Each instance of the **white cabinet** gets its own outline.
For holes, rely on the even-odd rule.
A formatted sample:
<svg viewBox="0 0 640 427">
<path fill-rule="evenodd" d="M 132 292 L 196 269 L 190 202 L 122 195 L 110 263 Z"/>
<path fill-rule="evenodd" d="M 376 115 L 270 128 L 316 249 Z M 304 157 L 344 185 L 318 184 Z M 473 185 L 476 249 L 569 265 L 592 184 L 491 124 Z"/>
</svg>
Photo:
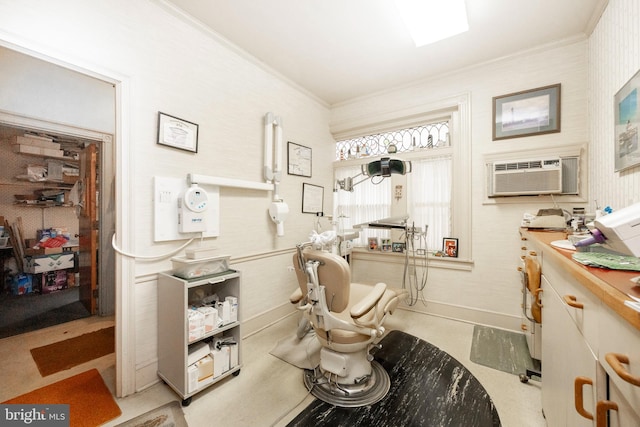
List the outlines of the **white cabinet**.
<svg viewBox="0 0 640 427">
<path fill-rule="evenodd" d="M 241 306 L 240 289 L 240 273 L 231 269 L 228 273 L 191 280 L 182 279 L 167 273 L 160 273 L 158 280 L 158 375 L 183 399 L 182 404 L 185 406 L 189 404 L 192 396 L 231 375 L 238 375 L 241 367 L 241 316 L 238 310 L 236 320 L 232 316 L 228 323 L 222 324 L 216 322 L 213 328 L 208 328 L 202 333 L 195 334 L 192 327 L 190 332 L 189 308 L 197 301 L 216 299 L 223 302 L 227 297 L 236 297 L 238 302 L 236 308 Z M 211 358 L 210 365 L 206 367 L 207 373 L 210 367 L 212 374 L 198 377 L 197 366 L 194 374 L 194 366 L 190 367 L 189 354 L 221 340 L 232 344 L 226 345 L 231 361 L 226 358 L 223 364 L 215 355 L 204 354 Z"/>
<path fill-rule="evenodd" d="M 605 397 L 604 376 L 595 353 L 583 336 L 578 326 L 574 323 L 571 311 L 576 309 L 566 304 L 564 296 L 559 295 L 543 274 L 542 281 L 542 297 L 544 317 L 542 343 L 542 401 L 545 417 L 549 426 L 595 426 L 596 403 Z"/>
<path fill-rule="evenodd" d="M 614 403 L 617 407 L 617 411 L 609 411 L 610 427 L 640 426 L 640 331 L 623 321 L 608 307 L 603 307 L 600 325 L 600 360 L 608 375 L 610 394 L 607 401 Z"/>
<path fill-rule="evenodd" d="M 624 293 L 633 292 L 628 280 L 638 274 L 631 272 L 618 272 L 581 266 L 571 259 L 571 254 L 550 246 L 551 240 L 561 240 L 565 237 L 547 233 L 525 233 L 528 239 L 527 245 L 538 252 L 538 257 L 545 259 L 542 268 L 542 329 L 542 406 L 549 427 L 579 426 L 616 427 L 640 426 L 640 324 L 637 312 L 627 310 L 623 302 L 629 298 Z"/>
</svg>

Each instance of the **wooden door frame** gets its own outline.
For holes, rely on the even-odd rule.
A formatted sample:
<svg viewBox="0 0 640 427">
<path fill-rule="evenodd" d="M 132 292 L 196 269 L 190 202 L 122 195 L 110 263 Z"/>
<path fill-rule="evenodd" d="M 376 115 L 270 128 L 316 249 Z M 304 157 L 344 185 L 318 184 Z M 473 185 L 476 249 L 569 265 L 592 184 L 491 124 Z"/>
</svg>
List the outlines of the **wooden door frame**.
<svg viewBox="0 0 640 427">
<path fill-rule="evenodd" d="M 115 106 L 116 124 L 113 136 L 107 145 L 112 147 L 108 155 L 113 161 L 113 175 L 116 181 L 112 186 L 115 241 L 120 248 L 129 248 L 134 246 L 135 205 L 132 201 L 134 183 L 133 164 L 134 155 L 130 135 L 130 126 L 131 84 L 128 76 L 115 73 L 112 69 L 106 69 L 95 64 L 84 63 L 74 56 L 62 57 L 60 51 L 51 46 L 44 46 L 33 41 L 0 30 L 0 46 L 31 56 L 36 58 L 113 84 L 115 88 Z M 116 396 L 123 397 L 136 392 L 135 327 L 135 260 L 127 257 L 115 257 L 115 314 Z M 6 111 L 0 111 L 0 121 L 4 121 L 8 125 L 18 125 L 22 122 L 36 121 L 35 118 L 21 117 Z M 111 244 L 111 236 L 100 239 Z M 48 122 L 55 128 L 50 131 L 55 131 L 58 124 Z"/>
</svg>

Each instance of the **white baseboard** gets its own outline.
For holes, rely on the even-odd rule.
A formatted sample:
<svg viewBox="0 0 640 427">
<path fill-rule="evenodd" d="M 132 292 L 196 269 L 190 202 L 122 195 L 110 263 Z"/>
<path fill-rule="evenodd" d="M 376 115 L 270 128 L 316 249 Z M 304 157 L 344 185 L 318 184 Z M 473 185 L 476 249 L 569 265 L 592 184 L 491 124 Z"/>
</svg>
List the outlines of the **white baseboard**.
<svg viewBox="0 0 640 427">
<path fill-rule="evenodd" d="M 249 319 L 244 319 L 242 322 L 242 333 L 244 339 L 279 321 L 286 317 L 297 313 L 296 306 L 288 302 L 286 302 L 274 308 L 259 314 Z"/>
<path fill-rule="evenodd" d="M 521 332 L 521 317 L 479 309 L 471 307 L 460 306 L 444 303 L 432 301 L 426 301 L 424 305 L 420 300 L 414 306 L 408 306 L 403 304 L 399 306 L 402 309 L 419 312 L 427 314 L 464 322 L 483 325 L 512 331 Z"/>
</svg>

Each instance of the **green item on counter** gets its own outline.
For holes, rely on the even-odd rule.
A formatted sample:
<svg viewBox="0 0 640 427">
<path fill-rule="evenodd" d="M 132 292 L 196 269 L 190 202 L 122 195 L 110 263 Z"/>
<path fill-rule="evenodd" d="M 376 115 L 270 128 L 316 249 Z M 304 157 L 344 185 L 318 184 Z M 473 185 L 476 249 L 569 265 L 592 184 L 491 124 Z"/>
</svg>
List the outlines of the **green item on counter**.
<svg viewBox="0 0 640 427">
<path fill-rule="evenodd" d="M 597 267 L 618 270 L 640 271 L 640 259 L 636 257 L 631 256 L 617 255 L 608 253 L 588 252 L 576 252 L 571 256 L 574 260 L 584 265 L 592 267 Z"/>
</svg>

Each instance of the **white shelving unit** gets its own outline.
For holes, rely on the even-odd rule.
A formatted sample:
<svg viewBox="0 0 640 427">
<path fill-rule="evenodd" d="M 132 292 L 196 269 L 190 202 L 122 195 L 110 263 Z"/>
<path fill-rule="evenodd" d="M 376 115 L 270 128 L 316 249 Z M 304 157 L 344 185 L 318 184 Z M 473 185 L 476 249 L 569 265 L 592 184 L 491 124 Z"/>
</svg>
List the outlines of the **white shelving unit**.
<svg viewBox="0 0 640 427">
<path fill-rule="evenodd" d="M 189 303 L 194 300 L 196 294 L 200 297 L 216 294 L 222 302 L 228 296 L 238 297 L 238 304 L 240 308 L 240 273 L 233 270 L 218 275 L 189 280 L 184 279 L 174 276 L 167 272 L 159 274 L 158 285 L 158 374 L 182 399 L 182 406 L 189 406 L 192 396 L 206 389 L 223 379 L 231 375 L 238 376 L 242 363 L 241 338 L 241 317 L 239 309 L 237 321 L 218 327 L 201 337 L 190 342 L 188 313 Z M 203 382 L 196 390 L 189 390 L 188 371 L 188 357 L 189 347 L 223 337 L 233 337 L 237 347 L 238 364 L 210 381 Z"/>
</svg>

